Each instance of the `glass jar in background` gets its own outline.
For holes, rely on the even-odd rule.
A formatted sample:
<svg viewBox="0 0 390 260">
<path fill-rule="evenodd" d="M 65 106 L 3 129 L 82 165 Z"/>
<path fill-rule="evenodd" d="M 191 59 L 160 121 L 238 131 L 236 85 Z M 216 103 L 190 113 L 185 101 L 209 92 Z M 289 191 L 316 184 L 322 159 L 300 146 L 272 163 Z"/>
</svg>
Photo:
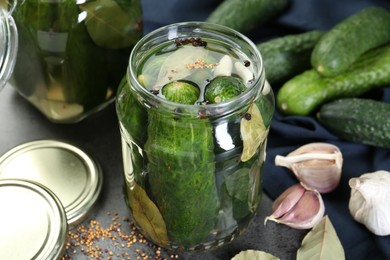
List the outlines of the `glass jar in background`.
<svg viewBox="0 0 390 260">
<path fill-rule="evenodd" d="M 262 175 L 268 131 L 274 112 L 274 98 L 272 90 L 265 80 L 264 70 L 260 54 L 254 44 L 243 35 L 226 27 L 205 23 L 190 22 L 170 25 L 150 33 L 140 40 L 131 53 L 127 75 L 122 81 L 117 93 L 116 108 L 121 130 L 125 186 L 125 198 L 133 219 L 142 234 L 157 245 L 174 250 L 193 250 L 213 248 L 231 241 L 245 229 L 257 211 L 262 196 Z M 213 100 L 207 100 L 207 89 L 216 78 L 225 80 L 224 76 L 231 80 L 238 78 L 246 84 L 242 93 L 227 99 L 221 99 L 222 95 Z M 197 87 L 179 93 L 185 84 Z M 189 102 L 186 95 L 196 92 L 196 98 Z M 173 86 L 173 92 L 164 92 L 165 86 Z M 172 93 L 179 102 L 173 101 L 167 97 Z M 223 95 L 229 95 L 235 89 L 226 89 Z"/>
<path fill-rule="evenodd" d="M 18 46 L 18 40 L 17 29 L 15 25 L 14 21 L 11 15 L 16 5 L 16 1 L 6 1 L 2 0 L 0 3 L 0 89 L 1 91 L 10 78 L 14 67 Z"/>
<path fill-rule="evenodd" d="M 131 49 L 142 36 L 142 9 L 140 0 L 86 0 L 82 1 L 70 0 L 30 0 L 20 2 L 14 12 L 13 16 L 18 29 L 20 43 L 12 83 L 19 93 L 37 108 L 51 121 L 59 123 L 76 123 L 91 114 L 102 109 L 115 99 L 116 90 L 122 76 L 126 70 Z"/>
</svg>

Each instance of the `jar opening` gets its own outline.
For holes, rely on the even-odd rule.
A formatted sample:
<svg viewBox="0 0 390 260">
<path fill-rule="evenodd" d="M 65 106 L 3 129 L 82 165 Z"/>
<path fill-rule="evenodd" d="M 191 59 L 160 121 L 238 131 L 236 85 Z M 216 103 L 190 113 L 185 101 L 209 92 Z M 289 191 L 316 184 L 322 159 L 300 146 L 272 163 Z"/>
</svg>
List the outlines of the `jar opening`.
<svg viewBox="0 0 390 260">
<path fill-rule="evenodd" d="M 215 116 L 219 114 L 227 114 L 236 109 L 251 102 L 255 98 L 259 96 L 262 90 L 265 80 L 263 64 L 261 56 L 258 50 L 252 41 L 242 34 L 224 26 L 202 22 L 187 22 L 169 25 L 156 30 L 150 33 L 140 40 L 134 48 L 130 56 L 127 78 L 129 84 L 134 91 L 139 94 L 141 99 L 146 100 L 146 103 L 154 105 L 160 109 L 171 111 L 180 111 L 181 115 L 186 114 L 192 116 L 196 116 L 200 113 L 206 116 Z M 205 41 L 206 43 L 211 41 L 217 44 L 228 46 L 233 49 L 237 49 L 250 59 L 253 68 L 254 78 L 248 86 L 248 89 L 239 95 L 229 100 L 213 104 L 203 104 L 201 103 L 193 105 L 181 104 L 169 101 L 161 97 L 158 97 L 149 90 L 142 86 L 138 79 L 138 68 L 146 57 L 162 45 L 169 43 L 173 45 L 182 39 L 190 39 L 192 38 L 198 38 Z"/>
</svg>

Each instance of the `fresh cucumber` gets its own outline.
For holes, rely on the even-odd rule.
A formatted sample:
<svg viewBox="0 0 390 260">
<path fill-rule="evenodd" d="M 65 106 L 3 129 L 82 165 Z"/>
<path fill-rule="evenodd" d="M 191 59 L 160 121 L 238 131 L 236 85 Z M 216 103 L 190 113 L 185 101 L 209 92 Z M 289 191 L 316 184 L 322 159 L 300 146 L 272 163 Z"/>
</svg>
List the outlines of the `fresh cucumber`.
<svg viewBox="0 0 390 260">
<path fill-rule="evenodd" d="M 390 148 L 390 104 L 379 101 L 369 99 L 357 98 L 345 98 L 333 101 L 322 106 L 317 115 L 319 121 L 330 131 L 341 138 L 350 141 L 381 147 Z"/>
<path fill-rule="evenodd" d="M 323 76 L 333 77 L 347 70 L 356 59 L 365 52 L 384 44 L 390 42 L 390 12 L 380 7 L 368 7 L 340 22 L 325 34 L 314 48 L 311 59 L 312 66 Z"/>
<path fill-rule="evenodd" d="M 390 44 L 371 50 L 364 54 L 345 72 L 335 77 L 322 77 L 314 68 L 296 76 L 288 81 L 282 86 L 277 95 L 277 105 L 280 111 L 287 115 L 308 115 L 314 112 L 321 105 L 334 99 L 345 97 L 356 97 L 361 95 L 376 87 L 381 87 L 390 84 Z"/>
<path fill-rule="evenodd" d="M 209 22 L 223 25 L 244 33 L 249 31 L 255 27 L 259 26 L 267 21 L 274 16 L 282 12 L 283 9 L 286 8 L 289 1 L 287 0 L 248 0 L 244 1 L 238 0 L 224 0 L 209 16 L 205 21 Z"/>
<path fill-rule="evenodd" d="M 302 72 L 311 68 L 311 62 L 310 60 L 312 51 L 315 45 L 324 33 L 324 32 L 315 30 L 297 34 L 284 36 L 276 38 L 257 44 L 257 47 L 262 55 L 267 81 L 274 87 L 280 86 L 283 83 L 294 76 Z"/>
</svg>

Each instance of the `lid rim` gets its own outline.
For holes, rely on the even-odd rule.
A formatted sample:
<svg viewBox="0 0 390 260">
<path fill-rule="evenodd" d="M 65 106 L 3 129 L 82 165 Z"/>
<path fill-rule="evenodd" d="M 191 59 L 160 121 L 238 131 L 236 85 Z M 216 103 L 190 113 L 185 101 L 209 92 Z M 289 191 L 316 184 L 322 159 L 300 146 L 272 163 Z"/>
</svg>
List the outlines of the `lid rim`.
<svg viewBox="0 0 390 260">
<path fill-rule="evenodd" d="M 103 178 L 102 169 L 99 163 L 92 157 L 84 151 L 70 143 L 53 139 L 41 139 L 21 144 L 11 149 L 0 156 L 0 180 L 6 178 L 24 179 L 38 182 L 45 186 L 58 196 L 62 203 L 66 213 L 68 225 L 75 225 L 84 220 L 95 207 L 101 194 L 103 183 Z M 52 148 L 58 155 L 58 160 L 62 159 L 66 161 L 66 165 L 70 164 L 73 168 L 64 168 L 63 161 L 56 162 L 57 157 L 51 160 L 47 158 L 41 161 L 40 158 L 50 152 Z M 56 171 L 63 169 L 61 172 L 48 171 L 49 166 L 41 166 L 42 162 L 51 166 L 54 164 Z M 26 162 L 27 166 L 19 167 L 20 161 Z M 25 167 L 28 168 L 30 175 L 26 174 Z M 73 192 L 68 190 L 73 188 Z"/>
<path fill-rule="evenodd" d="M 38 199 L 42 200 L 37 204 L 42 206 L 45 203 L 44 207 L 39 207 L 47 218 L 47 232 L 44 240 L 33 240 L 37 243 L 42 243 L 35 245 L 37 250 L 32 257 L 34 259 L 59 259 L 65 250 L 68 228 L 65 211 L 60 201 L 56 195 L 44 186 L 36 182 L 17 179 L 2 179 L 0 182 L 0 189 L 3 193 L 8 191 L 9 195 L 14 195 L 25 196 L 23 198 L 26 203 L 32 203 L 28 200 L 35 199 L 35 202 L 39 202 Z M 10 223 L 13 232 L 21 231 L 17 233 L 17 237 L 25 236 L 28 234 L 36 237 L 36 233 L 37 229 L 24 230 L 18 230 L 18 223 Z M 8 197 L 2 201 L 0 199 L 0 206 L 6 207 L 5 209 L 12 213 L 20 213 L 20 210 L 14 211 L 19 204 L 12 204 L 12 209 L 7 208 L 7 204 L 3 203 L 10 198 Z M 9 256 L 5 250 L 0 250 L 0 256 L 5 253 L 5 257 Z M 18 217 L 13 215 L 12 221 L 18 221 Z M 0 220 L 4 221 L 9 220 L 9 217 L 3 219 L 0 215 Z M 39 223 L 33 222 L 30 226 L 39 225 Z M 19 253 L 25 253 L 25 250 L 18 250 Z M 17 243 L 16 247 L 20 247 L 20 243 Z M 25 205 L 20 205 L 24 210 Z M 35 233 L 33 234 L 29 234 L 29 231 Z M 16 202 L 21 202 L 19 198 Z M 19 227 L 24 227 L 27 225 L 22 225 Z M 41 233 L 38 237 L 42 237 Z M 39 230 L 45 230 L 44 228 Z"/>
</svg>

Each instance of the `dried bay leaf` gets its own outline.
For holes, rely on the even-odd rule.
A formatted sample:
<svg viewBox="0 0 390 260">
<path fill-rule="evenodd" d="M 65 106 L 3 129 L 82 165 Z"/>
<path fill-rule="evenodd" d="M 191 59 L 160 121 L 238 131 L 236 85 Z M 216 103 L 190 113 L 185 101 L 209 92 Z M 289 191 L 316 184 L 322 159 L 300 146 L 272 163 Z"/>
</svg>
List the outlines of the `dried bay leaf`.
<svg viewBox="0 0 390 260">
<path fill-rule="evenodd" d="M 177 80 L 183 79 L 193 73 L 193 69 L 187 68 L 187 64 L 194 64 L 197 59 L 206 59 L 209 51 L 203 47 L 196 47 L 189 45 L 184 45 L 168 56 L 163 63 L 158 76 L 156 84 L 156 87 L 161 87 L 169 82 Z"/>
<path fill-rule="evenodd" d="M 133 189 L 127 191 L 129 201 L 132 211 L 132 215 L 135 220 L 140 227 L 152 240 L 156 241 L 160 245 L 165 247 L 168 243 L 168 239 L 166 225 L 162 216 L 159 210 L 152 200 L 151 201 L 144 189 L 137 184 L 136 183 Z"/>
<path fill-rule="evenodd" d="M 95 44 L 101 47 L 112 49 L 119 49 L 133 46 L 139 40 L 142 35 L 142 31 L 139 25 L 142 11 L 139 7 L 134 5 L 133 8 L 128 9 L 131 12 L 126 12 L 120 7 L 116 1 L 112 0 L 97 0 L 92 2 L 88 2 L 84 5 L 80 6 L 81 10 L 86 12 L 87 16 L 85 22 L 88 32 Z"/>
<path fill-rule="evenodd" d="M 345 259 L 345 255 L 344 250 L 339 239 L 335 230 L 330 220 L 326 214 L 321 221 L 305 236 L 300 247 L 297 252 L 297 260 L 304 260 L 308 259 L 312 260 L 316 259 L 320 260 L 333 259 L 341 260 Z"/>
<path fill-rule="evenodd" d="M 263 251 L 257 250 L 244 250 L 246 251 L 242 251 L 231 259 L 232 260 L 278 260 L 280 259 L 276 257 L 271 254 L 267 253 Z"/>
<path fill-rule="evenodd" d="M 241 157 L 241 161 L 245 162 L 252 158 L 252 157 L 256 152 L 261 143 L 264 141 L 267 135 L 267 131 L 263 121 L 262 116 L 259 109 L 256 104 L 252 103 L 245 115 L 241 120 L 240 125 L 240 130 L 241 136 L 243 140 L 243 151 Z"/>
</svg>

